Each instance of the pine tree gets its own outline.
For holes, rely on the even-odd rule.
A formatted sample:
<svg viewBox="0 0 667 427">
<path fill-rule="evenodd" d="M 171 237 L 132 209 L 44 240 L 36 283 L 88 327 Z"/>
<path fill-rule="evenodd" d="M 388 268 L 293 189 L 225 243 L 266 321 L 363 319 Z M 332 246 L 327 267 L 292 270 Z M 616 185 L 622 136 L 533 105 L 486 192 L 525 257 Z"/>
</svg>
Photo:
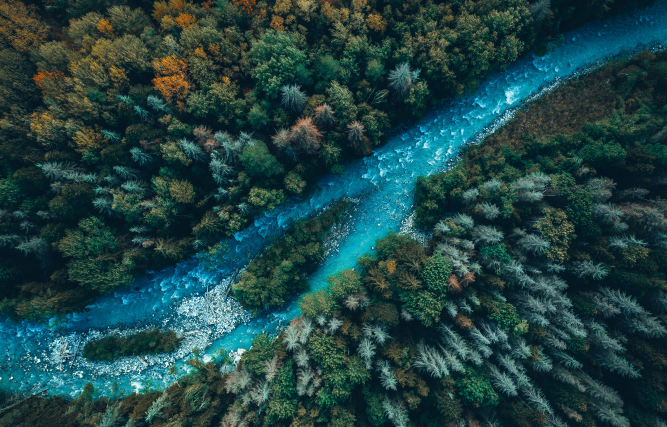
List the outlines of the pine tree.
<svg viewBox="0 0 667 427">
<path fill-rule="evenodd" d="M 168 114 L 171 112 L 171 108 L 169 106 L 167 102 L 154 95 L 149 95 L 147 98 L 147 103 L 153 110 Z"/>
<path fill-rule="evenodd" d="M 144 182 L 136 180 L 130 180 L 122 184 L 121 187 L 122 188 L 130 193 L 139 194 L 143 194 L 147 189 L 147 184 Z"/>
<path fill-rule="evenodd" d="M 473 218 L 465 214 L 460 213 L 458 214 L 452 218 L 452 220 L 455 224 L 460 226 L 466 229 L 472 229 L 474 226 L 474 222 Z"/>
<path fill-rule="evenodd" d="M 343 322 L 339 319 L 332 317 L 329 321 L 326 330 L 327 333 L 331 335 L 335 334 L 338 329 L 342 326 Z"/>
<path fill-rule="evenodd" d="M 152 403 L 146 414 L 145 420 L 148 424 L 152 423 L 153 419 L 160 416 L 162 409 L 163 409 L 171 404 L 168 400 L 169 396 L 167 392 L 165 391 Z"/>
<path fill-rule="evenodd" d="M 137 179 L 139 174 L 137 170 L 130 168 L 126 166 L 113 166 L 113 170 L 123 179 Z"/>
<path fill-rule="evenodd" d="M 116 423 L 119 417 L 119 412 L 122 402 L 112 405 L 107 404 L 107 408 L 101 420 L 97 425 L 97 427 L 113 427 Z"/>
<path fill-rule="evenodd" d="M 354 121 L 347 126 L 348 134 L 348 139 L 352 146 L 358 148 L 361 146 L 362 141 L 366 131 L 364 125 L 358 121 Z"/>
<path fill-rule="evenodd" d="M 646 313 L 643 313 L 633 317 L 627 323 L 628 328 L 632 331 L 649 338 L 663 338 L 667 333 L 667 328 L 661 323 L 659 319 Z"/>
<path fill-rule="evenodd" d="M 624 358 L 611 351 L 602 350 L 596 355 L 600 365 L 610 371 L 631 379 L 638 378 L 641 376 L 640 371 Z"/>
<path fill-rule="evenodd" d="M 204 151 L 196 144 L 191 141 L 187 140 L 186 138 L 182 138 L 179 143 L 183 151 L 187 157 L 196 161 L 206 161 L 206 155 Z"/>
<path fill-rule="evenodd" d="M 484 202 L 476 206 L 476 212 L 478 213 L 488 220 L 493 220 L 497 218 L 500 214 L 500 210 L 495 204 Z"/>
<path fill-rule="evenodd" d="M 551 180 L 549 176 L 541 172 L 533 173 L 525 176 L 512 183 L 511 186 L 516 192 L 519 201 L 530 202 L 536 202 L 542 200 L 543 194 Z"/>
<path fill-rule="evenodd" d="M 476 200 L 480 193 L 478 189 L 477 188 L 473 188 L 465 191 L 462 196 L 462 199 L 463 203 L 467 205 L 472 203 Z"/>
<path fill-rule="evenodd" d="M 501 182 L 498 180 L 494 178 L 482 183 L 482 187 L 486 192 L 491 193 L 495 191 L 499 188 L 500 188 Z"/>
<path fill-rule="evenodd" d="M 591 190 L 594 200 L 599 203 L 605 203 L 608 199 L 612 197 L 612 191 L 616 188 L 616 183 L 612 180 L 603 176 L 602 178 L 593 178 L 587 183 L 587 187 Z"/>
<path fill-rule="evenodd" d="M 471 236 L 476 243 L 486 245 L 491 245 L 499 242 L 503 237 L 503 232 L 496 229 L 494 227 L 478 225 L 474 228 Z"/>
<path fill-rule="evenodd" d="M 111 215 L 113 211 L 112 207 L 113 203 L 113 200 L 106 197 L 99 197 L 93 200 L 93 205 L 98 212 L 108 215 Z"/>
<path fill-rule="evenodd" d="M 321 145 L 320 140 L 322 136 L 310 117 L 298 119 L 295 125 L 290 129 L 289 140 L 291 146 L 295 152 L 311 155 L 315 154 L 319 149 Z"/>
<path fill-rule="evenodd" d="M 595 216 L 599 217 L 605 222 L 611 224 L 615 224 L 620 222 L 625 213 L 615 206 L 611 204 L 604 204 L 598 203 L 593 205 L 592 212 Z"/>
<path fill-rule="evenodd" d="M 387 390 L 396 391 L 398 382 L 395 376 L 392 371 L 389 361 L 385 360 L 378 360 L 376 364 L 376 368 L 380 373 L 380 380 L 383 387 Z"/>
<path fill-rule="evenodd" d="M 365 363 L 367 369 L 371 369 L 373 357 L 375 354 L 376 347 L 369 338 L 365 338 L 361 340 L 359 345 L 357 349 L 357 352 L 362 359 Z"/>
<path fill-rule="evenodd" d="M 509 376 L 501 372 L 495 365 L 489 364 L 489 371 L 491 378 L 491 382 L 494 387 L 500 392 L 508 396 L 517 396 L 518 394 L 516 386 L 513 381 Z"/>
<path fill-rule="evenodd" d="M 407 408 L 397 402 L 389 397 L 385 396 L 382 404 L 386 417 L 397 427 L 406 427 L 409 421 Z"/>
<path fill-rule="evenodd" d="M 626 315 L 636 315 L 645 313 L 646 311 L 637 301 L 634 297 L 628 295 L 619 289 L 615 290 L 605 287 L 599 289 L 599 295 L 613 305 L 622 311 Z"/>
<path fill-rule="evenodd" d="M 281 104 L 287 108 L 294 112 L 301 112 L 305 106 L 308 98 L 306 94 L 302 91 L 300 85 L 285 85 L 281 87 L 282 100 Z"/>
<path fill-rule="evenodd" d="M 526 234 L 517 241 L 517 244 L 523 251 L 532 253 L 536 255 L 540 255 L 544 253 L 550 246 L 549 241 L 540 236 L 533 234 Z"/>
<path fill-rule="evenodd" d="M 37 164 L 37 165 L 47 177 L 53 181 L 58 180 L 64 178 L 67 172 L 71 172 L 73 168 L 72 164 L 68 162 L 49 162 L 42 164 Z"/>
<path fill-rule="evenodd" d="M 324 129 L 328 129 L 332 128 L 335 122 L 335 115 L 334 110 L 327 104 L 325 103 L 315 108 L 313 119 L 317 125 Z"/>
<path fill-rule="evenodd" d="M 585 278 L 589 277 L 595 280 L 600 280 L 607 276 L 608 272 L 602 264 L 595 264 L 593 261 L 588 260 L 584 261 L 576 261 L 573 263 L 574 269 L 574 273 L 577 277 L 581 278 Z"/>
<path fill-rule="evenodd" d="M 435 225 L 434 230 L 443 234 L 449 233 L 451 230 L 451 228 L 445 222 L 441 221 L 440 221 Z"/>
<path fill-rule="evenodd" d="M 121 141 L 121 137 L 117 132 L 105 130 L 100 131 L 104 137 L 110 141 L 115 142 L 119 142 Z"/>
<path fill-rule="evenodd" d="M 153 160 L 152 156 L 144 151 L 138 147 L 134 147 L 130 149 L 130 153 L 133 161 L 137 162 L 141 166 L 151 163 Z"/>
<path fill-rule="evenodd" d="M 408 63 L 402 63 L 397 65 L 395 69 L 391 71 L 388 76 L 389 87 L 393 90 L 397 98 L 401 99 L 405 98 L 414 84 L 418 79 L 421 70 L 415 70 L 413 71 Z"/>
<path fill-rule="evenodd" d="M 449 375 L 450 372 L 445 359 L 439 351 L 433 347 L 427 345 L 423 342 L 419 342 L 415 348 L 417 355 L 414 361 L 414 366 L 434 377 L 440 378 Z"/>
<path fill-rule="evenodd" d="M 302 316 L 300 324 L 300 334 L 299 341 L 303 344 L 307 344 L 308 340 L 314 329 L 311 319 Z"/>
<path fill-rule="evenodd" d="M 292 351 L 299 347 L 299 332 L 296 327 L 290 324 L 284 331 L 283 340 L 288 350 Z"/>
</svg>

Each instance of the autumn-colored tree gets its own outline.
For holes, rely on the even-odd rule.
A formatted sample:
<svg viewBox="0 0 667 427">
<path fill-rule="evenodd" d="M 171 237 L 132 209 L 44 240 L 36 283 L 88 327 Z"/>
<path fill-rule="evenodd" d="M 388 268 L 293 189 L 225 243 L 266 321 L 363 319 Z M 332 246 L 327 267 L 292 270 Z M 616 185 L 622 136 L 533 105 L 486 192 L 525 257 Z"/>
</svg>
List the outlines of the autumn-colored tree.
<svg viewBox="0 0 667 427">
<path fill-rule="evenodd" d="M 332 127 L 334 123 L 335 119 L 335 114 L 332 108 L 328 104 L 324 103 L 316 108 L 314 112 L 314 120 L 317 125 L 321 127 L 326 129 Z"/>
<path fill-rule="evenodd" d="M 176 26 L 182 29 L 186 29 L 188 28 L 196 22 L 196 18 L 193 16 L 187 13 L 182 13 L 177 17 L 175 18 L 175 22 Z"/>
<path fill-rule="evenodd" d="M 311 117 L 309 117 L 299 119 L 295 125 L 291 128 L 290 135 L 290 140 L 294 151 L 309 154 L 313 154 L 317 152 L 322 144 L 320 142 L 321 134 L 317 128 L 313 123 Z"/>
<path fill-rule="evenodd" d="M 127 86 L 129 84 L 129 80 L 123 68 L 117 67 L 112 65 L 108 70 L 109 76 L 114 85 L 117 87 Z"/>
<path fill-rule="evenodd" d="M 185 73 L 187 68 L 187 60 L 181 60 L 172 55 L 172 56 L 165 57 L 158 60 L 154 61 L 153 65 L 156 72 L 160 75 L 173 75 L 181 73 Z"/>
<path fill-rule="evenodd" d="M 50 80 L 61 80 L 65 78 L 64 74 L 60 73 L 51 72 L 45 71 L 41 71 L 34 76 L 33 79 L 36 85 L 45 92 L 50 86 L 53 86 L 53 82 Z"/>
<path fill-rule="evenodd" d="M 232 0 L 234 4 L 235 4 L 239 6 L 245 11 L 249 13 L 250 12 L 251 12 L 256 4 L 256 0 Z"/>
<path fill-rule="evenodd" d="M 175 99 L 180 100 L 184 99 L 192 86 L 188 79 L 186 72 L 187 66 L 187 61 L 178 59 L 174 56 L 169 56 L 153 61 L 153 67 L 158 77 L 154 78 L 152 82 L 155 88 L 161 93 L 163 97 L 170 101 Z"/>
<path fill-rule="evenodd" d="M 20 1 L 12 0 L 4 0 L 0 2 L 0 46 L 5 47 L 10 46 L 19 51 L 28 51 L 39 46 L 47 40 L 48 32 L 48 28 L 39 18 L 35 11 L 35 5 L 27 6 Z"/>
<path fill-rule="evenodd" d="M 105 19 L 102 19 L 98 22 L 97 27 L 98 31 L 108 36 L 113 36 L 114 30 L 112 25 L 109 20 Z"/>
<path fill-rule="evenodd" d="M 276 134 L 272 136 L 272 143 L 277 147 L 283 149 L 287 148 L 290 144 L 290 132 L 286 129 L 281 129 L 276 132 Z"/>
<path fill-rule="evenodd" d="M 48 147 L 54 146 L 63 141 L 66 135 L 65 130 L 65 122 L 61 120 L 56 119 L 51 112 L 45 112 L 41 113 L 34 112 L 30 119 L 30 136 L 34 137 L 38 142 Z"/>
<path fill-rule="evenodd" d="M 284 19 L 280 16 L 275 15 L 277 16 L 273 16 L 270 26 L 275 30 L 280 32 L 284 31 Z"/>
<path fill-rule="evenodd" d="M 86 127 L 82 127 L 81 129 L 76 131 L 74 135 L 73 134 L 72 139 L 76 144 L 76 150 L 80 152 L 89 149 L 101 149 L 106 144 L 107 140 L 103 136 L 103 135 L 94 129 Z"/>
<path fill-rule="evenodd" d="M 170 194 L 177 202 L 186 204 L 194 202 L 195 194 L 194 189 L 191 183 L 186 180 L 175 180 L 170 182 L 169 186 Z"/>
<path fill-rule="evenodd" d="M 160 21 L 166 16 L 178 16 L 179 14 L 184 12 L 188 4 L 185 0 L 171 0 L 167 1 L 159 1 L 154 3 L 153 8 L 153 13 L 152 15 L 156 21 Z"/>
<path fill-rule="evenodd" d="M 373 30 L 382 33 L 385 31 L 387 25 L 387 21 L 383 18 L 381 14 L 377 13 L 373 13 L 368 16 L 366 20 L 366 25 Z"/>
</svg>

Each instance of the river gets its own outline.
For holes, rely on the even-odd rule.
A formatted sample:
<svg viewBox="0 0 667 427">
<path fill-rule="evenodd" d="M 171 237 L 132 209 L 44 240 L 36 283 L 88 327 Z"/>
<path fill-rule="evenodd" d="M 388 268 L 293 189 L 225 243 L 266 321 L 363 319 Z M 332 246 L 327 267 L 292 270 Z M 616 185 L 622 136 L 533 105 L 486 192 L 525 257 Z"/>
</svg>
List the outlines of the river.
<svg viewBox="0 0 667 427">
<path fill-rule="evenodd" d="M 406 130 L 395 132 L 388 142 L 371 156 L 349 164 L 342 176 L 322 176 L 317 190 L 305 201 L 291 201 L 256 219 L 253 225 L 226 241 L 229 250 L 218 271 L 210 272 L 200 266 L 196 257 L 160 272 L 150 272 L 136 281 L 134 285 L 98 299 L 88 310 L 46 325 L 23 322 L 0 321 L 0 339 L 6 353 L 0 357 L 0 388 L 25 394 L 48 388 L 48 393 L 74 396 L 81 391 L 85 383 L 90 382 L 102 393 L 109 393 L 115 383 L 122 391 L 131 392 L 149 384 L 160 389 L 168 385 L 177 377 L 166 373 L 169 367 L 188 358 L 193 347 L 201 348 L 205 361 L 220 348 L 231 350 L 248 347 L 253 336 L 261 331 L 274 332 L 299 313 L 297 298 L 280 311 L 253 318 L 232 299 L 225 297 L 224 291 L 232 273 L 243 266 L 293 221 L 318 212 L 339 198 L 348 197 L 354 202 L 320 268 L 310 278 L 313 291 L 326 286 L 326 277 L 342 269 L 354 267 L 357 255 L 371 251 L 375 241 L 389 231 L 409 227 L 414 202 L 413 191 L 417 177 L 442 171 L 455 157 L 459 147 L 491 131 L 508 119 L 521 103 L 543 93 L 558 82 L 624 51 L 633 51 L 641 45 L 651 47 L 667 43 L 667 0 L 663 0 L 631 16 L 591 23 L 565 35 L 563 43 L 546 56 L 537 58 L 530 55 L 487 79 L 473 95 L 443 104 Z M 78 355 L 85 340 L 116 331 L 123 333 L 151 327 L 167 327 L 187 335 L 184 344 L 176 354 L 122 359 L 111 364 L 91 363 Z"/>
</svg>

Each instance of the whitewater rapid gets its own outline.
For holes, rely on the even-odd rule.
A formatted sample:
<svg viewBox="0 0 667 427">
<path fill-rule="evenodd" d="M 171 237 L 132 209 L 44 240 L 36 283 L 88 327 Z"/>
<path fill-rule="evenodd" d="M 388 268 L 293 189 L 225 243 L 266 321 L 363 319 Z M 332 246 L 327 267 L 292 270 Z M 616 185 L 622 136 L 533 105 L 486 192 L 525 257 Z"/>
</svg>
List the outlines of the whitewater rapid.
<svg viewBox="0 0 667 427">
<path fill-rule="evenodd" d="M 149 272 L 132 286 L 98 299 L 86 312 L 68 316 L 64 321 L 51 321 L 49 325 L 0 320 L 0 389 L 23 393 L 47 389 L 49 394 L 76 395 L 88 381 L 104 394 L 110 392 L 115 383 L 120 389 L 131 392 L 147 385 L 163 389 L 177 377 L 167 373 L 169 367 L 188 358 L 192 347 L 199 347 L 206 361 L 219 349 L 234 350 L 241 347 L 248 348 L 253 335 L 263 331 L 272 332 L 299 314 L 296 298 L 281 311 L 253 318 L 232 299 L 225 297 L 224 291 L 232 273 L 243 266 L 293 221 L 319 212 L 334 201 L 344 197 L 353 199 L 352 207 L 340 226 L 339 239 L 332 242 L 333 249 L 310 279 L 313 291 L 326 286 L 326 277 L 342 269 L 353 267 L 358 255 L 371 251 L 375 240 L 392 230 L 408 227 L 414 203 L 413 190 L 417 178 L 441 171 L 455 158 L 458 148 L 503 123 L 521 103 L 545 91 L 559 81 L 624 51 L 634 51 L 640 46 L 656 48 L 667 42 L 667 0 L 662 0 L 632 16 L 589 24 L 564 36 L 564 42 L 543 58 L 530 55 L 484 82 L 474 94 L 443 105 L 406 130 L 398 132 L 370 157 L 349 164 L 342 176 L 325 176 L 319 180 L 320 189 L 305 201 L 291 201 L 255 220 L 253 225 L 225 242 L 230 250 L 216 272 L 206 271 L 195 258 L 160 272 Z M 186 335 L 185 343 L 176 354 L 122 359 L 109 365 L 88 362 L 75 354 L 85 340 L 114 331 L 122 333 L 151 327 L 171 327 Z"/>
</svg>

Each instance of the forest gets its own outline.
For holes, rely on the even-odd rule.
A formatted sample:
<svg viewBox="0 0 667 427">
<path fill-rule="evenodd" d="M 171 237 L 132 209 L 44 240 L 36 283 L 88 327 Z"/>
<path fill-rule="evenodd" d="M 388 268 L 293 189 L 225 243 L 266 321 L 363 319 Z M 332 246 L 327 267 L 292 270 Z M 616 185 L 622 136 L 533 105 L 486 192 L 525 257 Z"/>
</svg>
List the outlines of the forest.
<svg viewBox="0 0 667 427">
<path fill-rule="evenodd" d="M 390 128 L 419 117 L 436 101 L 470 92 L 490 73 L 504 68 L 531 49 L 543 53 L 560 40 L 558 35 L 587 21 L 633 10 L 650 0 L 454 0 L 450 1 L 348 0 L 209 0 L 198 4 L 182 0 L 47 0 L 24 3 L 19 0 L 0 0 L 0 313 L 12 319 L 38 321 L 82 310 L 98 296 L 131 284 L 138 275 L 169 266 L 198 252 L 214 251 L 219 240 L 246 228 L 254 218 L 290 199 L 302 197 L 315 189 L 316 178 L 323 173 L 343 173 L 347 160 L 368 155 L 384 141 Z"/>
<path fill-rule="evenodd" d="M 215 361 L 204 363 L 196 351 L 188 362 L 191 371 L 165 390 L 100 397 L 90 385 L 76 400 L 35 397 L 18 402 L 6 401 L 1 426 L 291 426 L 514 426 L 659 427 L 667 425 L 666 329 L 667 295 L 667 53 L 644 52 L 632 58 L 621 58 L 572 81 L 522 108 L 509 123 L 478 145 L 468 146 L 453 169 L 420 179 L 416 188 L 418 221 L 434 234 L 424 245 L 408 235 L 391 233 L 376 242 L 374 252 L 359 256 L 357 267 L 329 276 L 327 288 L 301 297 L 301 314 L 275 337 L 259 334 L 235 366 L 223 350 Z"/>
</svg>

